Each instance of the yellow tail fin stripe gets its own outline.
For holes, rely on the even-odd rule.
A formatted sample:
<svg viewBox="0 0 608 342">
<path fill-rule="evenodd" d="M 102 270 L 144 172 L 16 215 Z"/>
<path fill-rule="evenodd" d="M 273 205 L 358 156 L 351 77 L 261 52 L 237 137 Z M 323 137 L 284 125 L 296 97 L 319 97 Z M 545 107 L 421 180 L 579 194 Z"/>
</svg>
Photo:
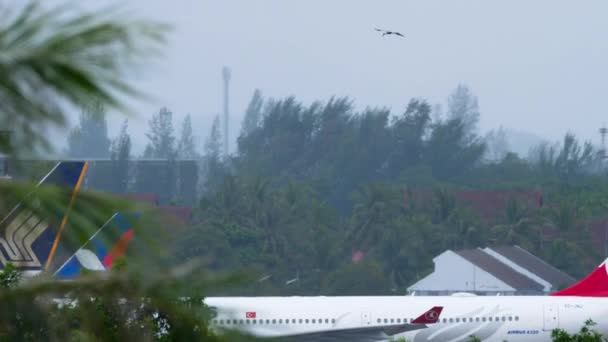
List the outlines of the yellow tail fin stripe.
<svg viewBox="0 0 608 342">
<path fill-rule="evenodd" d="M 56 251 L 56 249 L 60 240 L 62 232 L 64 228 L 67 223 L 67 220 L 75 199 L 79 189 L 81 185 L 85 175 L 88 168 L 88 161 L 85 161 L 84 165 L 76 185 L 73 192 L 65 214 L 62 220 L 56 237 L 46 262 L 44 269 L 45 271 L 48 269 Z"/>
</svg>

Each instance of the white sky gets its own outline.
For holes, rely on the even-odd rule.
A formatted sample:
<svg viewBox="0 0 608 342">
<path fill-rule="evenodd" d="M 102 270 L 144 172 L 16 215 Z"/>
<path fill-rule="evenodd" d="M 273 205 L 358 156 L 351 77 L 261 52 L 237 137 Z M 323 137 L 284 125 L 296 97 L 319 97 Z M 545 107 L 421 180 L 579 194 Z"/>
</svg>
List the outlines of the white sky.
<svg viewBox="0 0 608 342">
<path fill-rule="evenodd" d="M 423 97 L 434 103 L 444 103 L 451 90 L 459 83 L 467 83 L 478 97 L 482 114 L 480 126 L 483 131 L 502 126 L 533 133 L 551 139 L 557 139 L 568 131 L 598 142 L 597 128 L 608 121 L 604 96 L 608 96 L 608 1 L 524 0 L 498 1 L 476 0 L 228 0 L 130 0 L 124 6 L 142 16 L 163 21 L 175 26 L 163 60 L 146 67 L 144 77 L 135 84 L 155 97 L 155 103 L 135 103 L 138 118 L 131 120 L 130 129 L 138 145 L 143 145 L 148 118 L 163 105 L 173 110 L 179 122 L 186 113 L 192 114 L 201 145 L 207 135 L 212 116 L 222 112 L 221 69 L 225 64 L 232 68 L 232 96 L 233 138 L 237 133 L 244 110 L 255 88 L 260 88 L 266 96 L 279 97 L 294 95 L 305 102 L 328 98 L 333 95 L 353 97 L 358 106 L 387 106 L 400 113 L 411 97 Z M 407 39 L 382 38 L 373 30 L 374 26 L 401 31 Z M 116 134 L 120 123 L 114 121 L 111 134 Z"/>
</svg>

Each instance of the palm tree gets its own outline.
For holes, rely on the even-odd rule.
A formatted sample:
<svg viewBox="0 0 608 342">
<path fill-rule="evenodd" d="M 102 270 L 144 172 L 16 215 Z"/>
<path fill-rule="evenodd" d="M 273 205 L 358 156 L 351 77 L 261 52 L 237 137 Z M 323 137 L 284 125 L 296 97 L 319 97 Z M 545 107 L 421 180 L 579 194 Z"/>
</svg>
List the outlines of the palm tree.
<svg viewBox="0 0 608 342">
<path fill-rule="evenodd" d="M 139 58 L 153 56 L 158 53 L 157 49 L 164 40 L 166 29 L 162 25 L 127 18 L 116 11 L 88 13 L 77 13 L 66 6 L 45 10 L 37 1 L 30 1 L 29 5 L 13 13 L 1 7 L 3 19 L 0 26 L 0 128 L 12 130 L 17 141 L 0 146 L 0 151 L 17 155 L 21 152 L 50 147 L 50 143 L 40 131 L 52 127 L 64 128 L 67 122 L 64 108 L 69 107 L 84 107 L 92 101 L 98 101 L 110 109 L 125 109 L 121 96 L 141 95 L 138 91 L 124 80 L 123 75 L 137 66 Z"/>
<path fill-rule="evenodd" d="M 51 144 L 44 132 L 50 128 L 67 128 L 66 108 L 83 106 L 95 100 L 110 108 L 124 110 L 123 100 L 127 97 L 140 96 L 139 92 L 125 81 L 125 74 L 141 63 L 141 58 L 157 55 L 166 35 L 166 26 L 157 23 L 129 18 L 116 10 L 83 13 L 72 9 L 69 5 L 47 9 L 32 0 L 25 6 L 17 5 L 12 12 L 5 6 L 0 7 L 0 91 L 0 128 L 12 130 L 14 140 L 1 139 L 0 152 L 14 158 L 22 157 L 26 152 L 39 153 L 51 150 Z M 170 323 L 170 329 L 162 333 L 167 339 L 198 340 L 218 340 L 206 330 L 201 309 L 193 310 L 176 303 L 176 290 L 182 296 L 188 294 L 188 289 L 200 290 L 200 277 L 185 279 L 191 272 L 167 273 L 161 266 L 150 273 L 143 272 L 143 266 L 136 264 L 127 271 L 111 273 L 103 279 L 93 275 L 71 282 L 61 283 L 42 277 L 10 289 L 0 289 L 0 340 L 151 340 L 157 338 L 163 324 Z M 73 230 L 77 232 L 94 223 L 92 219 L 102 210 L 116 210 L 115 199 L 82 193 L 70 216 L 78 218 Z M 2 182 L 0 186 L 2 196 L 20 198 L 32 188 L 29 184 L 10 183 Z M 54 199 L 62 195 L 61 189 L 41 189 L 36 202 L 36 208 L 53 208 Z M 60 308 L 51 302 L 52 298 L 72 298 L 77 305 Z M 147 241 L 143 233 L 140 240 Z M 138 253 L 146 249 L 137 247 Z"/>
</svg>

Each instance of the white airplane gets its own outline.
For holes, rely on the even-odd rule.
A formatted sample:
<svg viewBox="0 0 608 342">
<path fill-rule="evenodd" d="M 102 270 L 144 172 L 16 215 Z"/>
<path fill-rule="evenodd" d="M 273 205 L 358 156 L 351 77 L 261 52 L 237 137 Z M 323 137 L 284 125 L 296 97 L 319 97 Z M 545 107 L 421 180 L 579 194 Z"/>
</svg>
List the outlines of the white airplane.
<svg viewBox="0 0 608 342">
<path fill-rule="evenodd" d="M 596 323 L 595 330 L 608 336 L 608 277 L 607 260 L 583 280 L 571 287 L 548 296 L 478 296 L 462 294 L 451 296 L 309 297 L 211 297 L 204 300 L 215 314 L 211 327 L 218 331 L 232 329 L 260 337 L 279 338 L 292 341 L 384 341 L 401 338 L 415 342 L 453 342 L 468 341 L 472 335 L 484 341 L 551 341 L 551 331 L 557 328 L 573 333 L 578 332 L 587 320 L 591 319 Z"/>
</svg>

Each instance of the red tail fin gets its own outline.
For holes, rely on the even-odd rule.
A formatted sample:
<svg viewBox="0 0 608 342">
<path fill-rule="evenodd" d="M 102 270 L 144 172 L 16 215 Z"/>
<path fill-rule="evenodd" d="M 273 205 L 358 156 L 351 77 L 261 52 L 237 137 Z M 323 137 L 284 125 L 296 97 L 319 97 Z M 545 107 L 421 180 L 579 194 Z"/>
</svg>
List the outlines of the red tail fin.
<svg viewBox="0 0 608 342">
<path fill-rule="evenodd" d="M 550 294 L 553 296 L 569 296 L 592 297 L 608 297 L 608 271 L 606 267 L 606 260 L 593 272 L 581 281 L 566 289 Z"/>
<path fill-rule="evenodd" d="M 432 308 L 417 318 L 412 321 L 412 323 L 417 324 L 431 324 L 435 323 L 439 321 L 439 317 L 444 307 L 438 306 Z"/>
</svg>

